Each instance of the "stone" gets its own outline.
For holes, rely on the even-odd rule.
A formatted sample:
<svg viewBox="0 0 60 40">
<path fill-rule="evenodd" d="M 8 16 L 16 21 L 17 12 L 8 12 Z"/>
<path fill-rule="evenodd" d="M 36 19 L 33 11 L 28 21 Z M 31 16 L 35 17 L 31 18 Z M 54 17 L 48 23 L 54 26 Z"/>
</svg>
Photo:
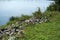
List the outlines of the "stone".
<svg viewBox="0 0 60 40">
<path fill-rule="evenodd" d="M 24 29 L 24 26 L 20 26 L 19 29 L 22 30 Z"/>
<path fill-rule="evenodd" d="M 16 37 L 14 36 L 10 36 L 8 40 L 15 40 Z"/>
</svg>

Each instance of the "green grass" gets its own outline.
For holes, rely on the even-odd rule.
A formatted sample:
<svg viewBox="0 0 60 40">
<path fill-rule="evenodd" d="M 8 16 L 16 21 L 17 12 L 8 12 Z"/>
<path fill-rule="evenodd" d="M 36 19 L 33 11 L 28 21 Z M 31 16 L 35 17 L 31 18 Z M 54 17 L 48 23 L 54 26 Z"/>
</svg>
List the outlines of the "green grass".
<svg viewBox="0 0 60 40">
<path fill-rule="evenodd" d="M 25 28 L 25 32 L 26 38 L 28 40 L 60 40 L 60 25 L 56 23 L 44 23 L 42 24 L 37 24 L 33 26 L 29 26 Z"/>
<path fill-rule="evenodd" d="M 50 22 L 46 23 L 38 24 L 38 23 L 35 25 L 29 25 L 26 27 L 25 27 L 24 31 L 25 37 L 23 38 L 18 38 L 15 40 L 60 40 L 60 11 L 58 14 L 54 15 L 51 17 L 50 18 Z"/>
<path fill-rule="evenodd" d="M 60 15 L 58 13 L 56 16 L 55 14 L 52 18 L 51 16 L 51 21 L 47 23 L 38 24 L 38 22 L 36 25 L 32 25 L 25 27 L 24 31 L 25 35 L 25 37 L 21 39 L 21 38 L 17 40 L 60 40 Z"/>
</svg>

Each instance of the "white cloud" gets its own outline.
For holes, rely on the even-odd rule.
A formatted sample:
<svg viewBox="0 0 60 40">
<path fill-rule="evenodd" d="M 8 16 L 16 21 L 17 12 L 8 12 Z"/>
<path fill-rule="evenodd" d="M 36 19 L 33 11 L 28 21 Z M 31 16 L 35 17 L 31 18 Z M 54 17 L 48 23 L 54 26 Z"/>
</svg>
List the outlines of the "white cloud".
<svg viewBox="0 0 60 40">
<path fill-rule="evenodd" d="M 24 1 L 19 1 L 15 0 L 17 1 L 0 1 L 0 10 L 3 12 L 0 12 L 1 15 L 3 16 L 15 16 L 13 15 L 17 16 L 15 15 L 22 15 L 20 14 L 24 13 L 28 14 L 36 10 L 37 7 L 40 7 L 42 11 L 44 11 L 50 3 L 50 1 L 29 1 L 31 0 L 27 1 L 28 0 Z M 3 15 L 3 14 L 4 14 L 5 15 Z"/>
</svg>

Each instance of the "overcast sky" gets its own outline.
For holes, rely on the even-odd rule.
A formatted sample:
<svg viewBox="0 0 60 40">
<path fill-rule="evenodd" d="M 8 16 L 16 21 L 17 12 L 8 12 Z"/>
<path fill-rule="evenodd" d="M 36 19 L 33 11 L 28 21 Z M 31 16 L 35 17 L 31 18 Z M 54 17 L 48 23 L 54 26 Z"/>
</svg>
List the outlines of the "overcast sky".
<svg viewBox="0 0 60 40">
<path fill-rule="evenodd" d="M 22 14 L 26 14 L 30 15 L 32 12 L 36 11 L 37 7 L 40 7 L 41 9 L 41 11 L 45 11 L 48 6 L 52 3 L 51 1 L 43 0 L 0 0 L 0 17 L 7 16 L 7 17 L 14 16 L 18 16 Z"/>
<path fill-rule="evenodd" d="M 36 11 L 38 6 L 39 7 L 40 7 L 42 12 L 46 10 L 46 9 L 52 2 L 53 1 L 41 0 L 0 0 L 0 25 L 2 25 L 6 24 L 9 20 L 10 17 L 13 16 L 20 16 L 21 14 L 30 15 L 32 14 L 32 12 Z"/>
</svg>

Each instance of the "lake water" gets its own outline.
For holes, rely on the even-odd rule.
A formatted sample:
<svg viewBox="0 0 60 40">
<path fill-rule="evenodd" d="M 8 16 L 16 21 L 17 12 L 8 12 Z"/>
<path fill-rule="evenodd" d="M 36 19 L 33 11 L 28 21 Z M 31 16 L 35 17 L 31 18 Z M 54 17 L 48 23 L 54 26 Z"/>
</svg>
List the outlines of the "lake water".
<svg viewBox="0 0 60 40">
<path fill-rule="evenodd" d="M 1 0 L 0 3 L 0 26 L 5 24 L 10 20 L 8 19 L 12 16 L 21 16 L 21 14 L 25 14 L 29 15 L 33 13 L 32 12 L 36 11 L 37 7 L 40 7 L 41 9 L 41 11 L 45 11 L 46 9 L 52 2 L 46 0 L 44 1 L 45 0 L 39 1 L 40 0 L 36 1 L 26 1 L 28 0 L 24 1 L 25 0 L 21 1 L 17 1 L 19 0 L 13 1 L 6 1 L 8 0 L 3 1 Z"/>
<path fill-rule="evenodd" d="M 5 24 L 9 21 L 9 18 L 7 17 L 0 17 L 0 26 L 1 26 Z"/>
</svg>

